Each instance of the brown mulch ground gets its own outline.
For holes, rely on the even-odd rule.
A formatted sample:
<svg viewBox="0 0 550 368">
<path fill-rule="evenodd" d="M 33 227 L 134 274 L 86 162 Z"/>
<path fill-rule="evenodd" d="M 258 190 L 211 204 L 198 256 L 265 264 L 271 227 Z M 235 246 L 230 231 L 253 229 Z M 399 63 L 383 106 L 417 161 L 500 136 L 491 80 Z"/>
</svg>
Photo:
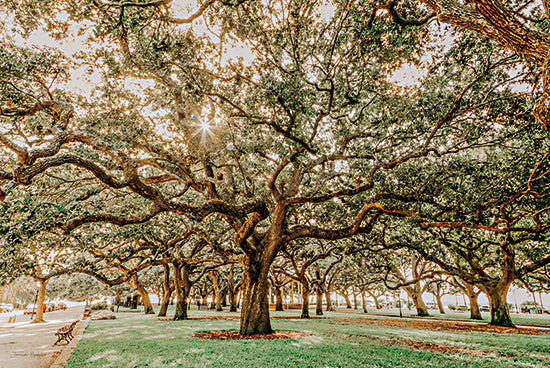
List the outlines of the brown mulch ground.
<svg viewBox="0 0 550 368">
<path fill-rule="evenodd" d="M 239 331 L 231 330 L 218 330 L 216 331 L 208 331 L 198 332 L 191 335 L 194 337 L 215 340 L 248 340 L 265 339 L 269 340 L 280 339 L 293 339 L 306 336 L 310 336 L 313 334 L 304 332 L 294 331 L 275 331 L 274 333 L 270 334 L 245 335 L 241 335 Z"/>
<path fill-rule="evenodd" d="M 503 333 L 514 334 L 537 335 L 545 335 L 550 334 L 550 328 L 539 329 L 526 327 L 510 328 L 496 326 L 492 326 L 482 323 L 474 323 L 454 321 L 434 320 L 425 319 L 421 320 L 415 319 L 383 318 L 378 319 L 358 318 L 335 318 L 328 320 L 328 323 L 345 325 L 350 324 L 358 324 L 377 325 L 391 327 L 432 330 L 443 331 L 480 332 Z"/>
<path fill-rule="evenodd" d="M 194 316 L 192 317 L 188 317 L 188 320 L 240 320 L 240 316 Z M 298 316 L 277 316 L 273 317 L 270 317 L 271 320 L 300 320 L 302 319 Z M 169 318 L 162 318 L 158 320 L 165 321 L 172 321 L 172 318 L 168 317 Z M 310 317 L 309 319 L 311 320 L 316 319 L 324 319 L 327 317 Z"/>
<path fill-rule="evenodd" d="M 373 337 L 372 336 L 360 335 L 362 337 L 375 340 L 388 345 L 396 345 L 407 346 L 413 350 L 423 350 L 436 351 L 445 354 L 455 354 L 460 353 L 484 357 L 496 355 L 495 353 L 486 351 L 455 347 L 443 344 L 431 343 L 419 340 L 410 340 L 399 338 Z M 517 355 L 511 354 L 504 354 L 498 353 L 497 355 L 509 358 L 513 358 Z"/>
</svg>

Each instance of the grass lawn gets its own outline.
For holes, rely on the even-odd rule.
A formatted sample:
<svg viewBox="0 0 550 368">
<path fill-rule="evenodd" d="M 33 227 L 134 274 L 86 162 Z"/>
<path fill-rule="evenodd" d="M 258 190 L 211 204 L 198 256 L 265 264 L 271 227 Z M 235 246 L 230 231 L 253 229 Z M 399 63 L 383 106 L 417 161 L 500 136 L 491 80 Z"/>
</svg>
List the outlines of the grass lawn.
<svg viewBox="0 0 550 368">
<path fill-rule="evenodd" d="M 169 321 L 139 313 L 117 313 L 117 320 L 91 321 L 68 363 L 66 368 L 104 367 L 345 367 L 550 367 L 550 335 L 520 335 L 503 333 L 442 331 L 393 327 L 374 324 L 352 323 L 349 318 L 382 318 L 375 316 L 340 312 L 326 313 L 325 319 L 300 320 L 296 319 L 277 319 L 272 321 L 273 328 L 277 330 L 310 331 L 313 335 L 295 339 L 281 340 L 232 340 L 220 341 L 195 338 L 191 336 L 195 332 L 209 330 L 234 330 L 239 328 L 239 320 L 209 320 Z M 229 313 L 191 310 L 190 316 L 239 316 Z M 272 316 L 300 316 L 298 311 L 272 313 Z"/>
</svg>

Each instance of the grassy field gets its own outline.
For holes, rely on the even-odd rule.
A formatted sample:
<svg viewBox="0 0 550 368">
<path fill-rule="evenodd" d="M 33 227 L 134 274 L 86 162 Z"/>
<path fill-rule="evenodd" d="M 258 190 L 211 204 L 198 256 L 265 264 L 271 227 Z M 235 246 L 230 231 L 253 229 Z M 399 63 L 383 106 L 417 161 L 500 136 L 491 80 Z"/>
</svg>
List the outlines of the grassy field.
<svg viewBox="0 0 550 368">
<path fill-rule="evenodd" d="M 176 322 L 136 313 L 117 313 L 117 320 L 91 321 L 67 365 L 66 368 L 103 367 L 339 367 L 537 367 L 550 366 L 550 335 L 520 335 L 503 333 L 442 331 L 394 327 L 382 325 L 358 323 L 365 319 L 384 318 L 379 316 L 339 312 L 326 313 L 325 319 L 300 320 L 296 319 L 276 319 L 271 322 L 276 330 L 308 331 L 314 335 L 288 340 L 238 340 L 218 341 L 195 338 L 191 336 L 194 332 L 212 330 L 234 330 L 239 328 L 239 320 L 193 320 Z M 236 316 L 236 314 L 192 310 L 189 316 Z M 298 311 L 272 313 L 273 316 L 300 316 Z"/>
</svg>

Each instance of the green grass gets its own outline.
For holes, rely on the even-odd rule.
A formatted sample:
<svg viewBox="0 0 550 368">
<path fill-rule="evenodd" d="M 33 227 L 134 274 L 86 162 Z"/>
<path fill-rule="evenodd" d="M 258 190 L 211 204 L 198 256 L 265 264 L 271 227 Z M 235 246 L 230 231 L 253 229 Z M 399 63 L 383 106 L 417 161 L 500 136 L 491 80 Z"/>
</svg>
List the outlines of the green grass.
<svg viewBox="0 0 550 368">
<path fill-rule="evenodd" d="M 66 368 L 103 367 L 339 367 L 541 367 L 550 364 L 544 357 L 550 357 L 550 335 L 536 336 L 483 333 L 467 333 L 399 328 L 354 323 L 350 324 L 335 323 L 335 317 L 380 318 L 375 316 L 355 315 L 341 312 L 327 313 L 327 319 L 300 320 L 272 320 L 272 326 L 278 330 L 310 331 L 314 335 L 291 340 L 212 341 L 190 337 L 195 332 L 206 330 L 239 329 L 239 320 L 212 320 L 162 321 L 157 317 L 134 313 L 118 313 L 116 320 L 90 322 L 82 339 L 73 353 Z M 387 344 L 396 339 L 419 340 L 429 343 L 437 343 L 460 348 L 474 349 L 489 356 L 481 356 L 465 353 L 446 354 L 425 350 L 416 350 L 397 344 Z M 190 315 L 237 315 L 235 314 L 192 310 Z M 299 316 L 299 311 L 271 313 L 274 316 Z"/>
</svg>

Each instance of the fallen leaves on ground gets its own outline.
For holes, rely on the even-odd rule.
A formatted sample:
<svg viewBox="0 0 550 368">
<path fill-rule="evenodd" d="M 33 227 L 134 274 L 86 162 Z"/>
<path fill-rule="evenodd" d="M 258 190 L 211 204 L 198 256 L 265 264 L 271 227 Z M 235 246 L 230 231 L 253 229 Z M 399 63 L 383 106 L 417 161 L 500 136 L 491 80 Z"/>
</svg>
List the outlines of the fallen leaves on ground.
<svg viewBox="0 0 550 368">
<path fill-rule="evenodd" d="M 492 353 L 494 352 L 475 350 L 476 349 L 461 348 L 438 343 L 432 343 L 419 340 L 411 340 L 399 338 L 376 337 L 364 335 L 360 335 L 361 337 L 375 340 L 388 345 L 396 345 L 407 346 L 414 350 L 423 350 L 436 351 L 445 354 L 456 354 L 460 353 L 484 357 L 497 355 L 512 358 L 517 355 L 512 354 Z"/>
<path fill-rule="evenodd" d="M 391 327 L 417 329 L 442 331 L 479 332 L 534 335 L 546 335 L 550 333 L 550 328 L 537 328 L 521 327 L 513 328 L 494 326 L 482 323 L 459 321 L 431 320 L 427 319 L 423 320 L 418 319 L 382 318 L 375 319 L 365 318 L 334 318 L 327 321 L 332 324 L 360 324 L 377 325 Z"/>
</svg>

